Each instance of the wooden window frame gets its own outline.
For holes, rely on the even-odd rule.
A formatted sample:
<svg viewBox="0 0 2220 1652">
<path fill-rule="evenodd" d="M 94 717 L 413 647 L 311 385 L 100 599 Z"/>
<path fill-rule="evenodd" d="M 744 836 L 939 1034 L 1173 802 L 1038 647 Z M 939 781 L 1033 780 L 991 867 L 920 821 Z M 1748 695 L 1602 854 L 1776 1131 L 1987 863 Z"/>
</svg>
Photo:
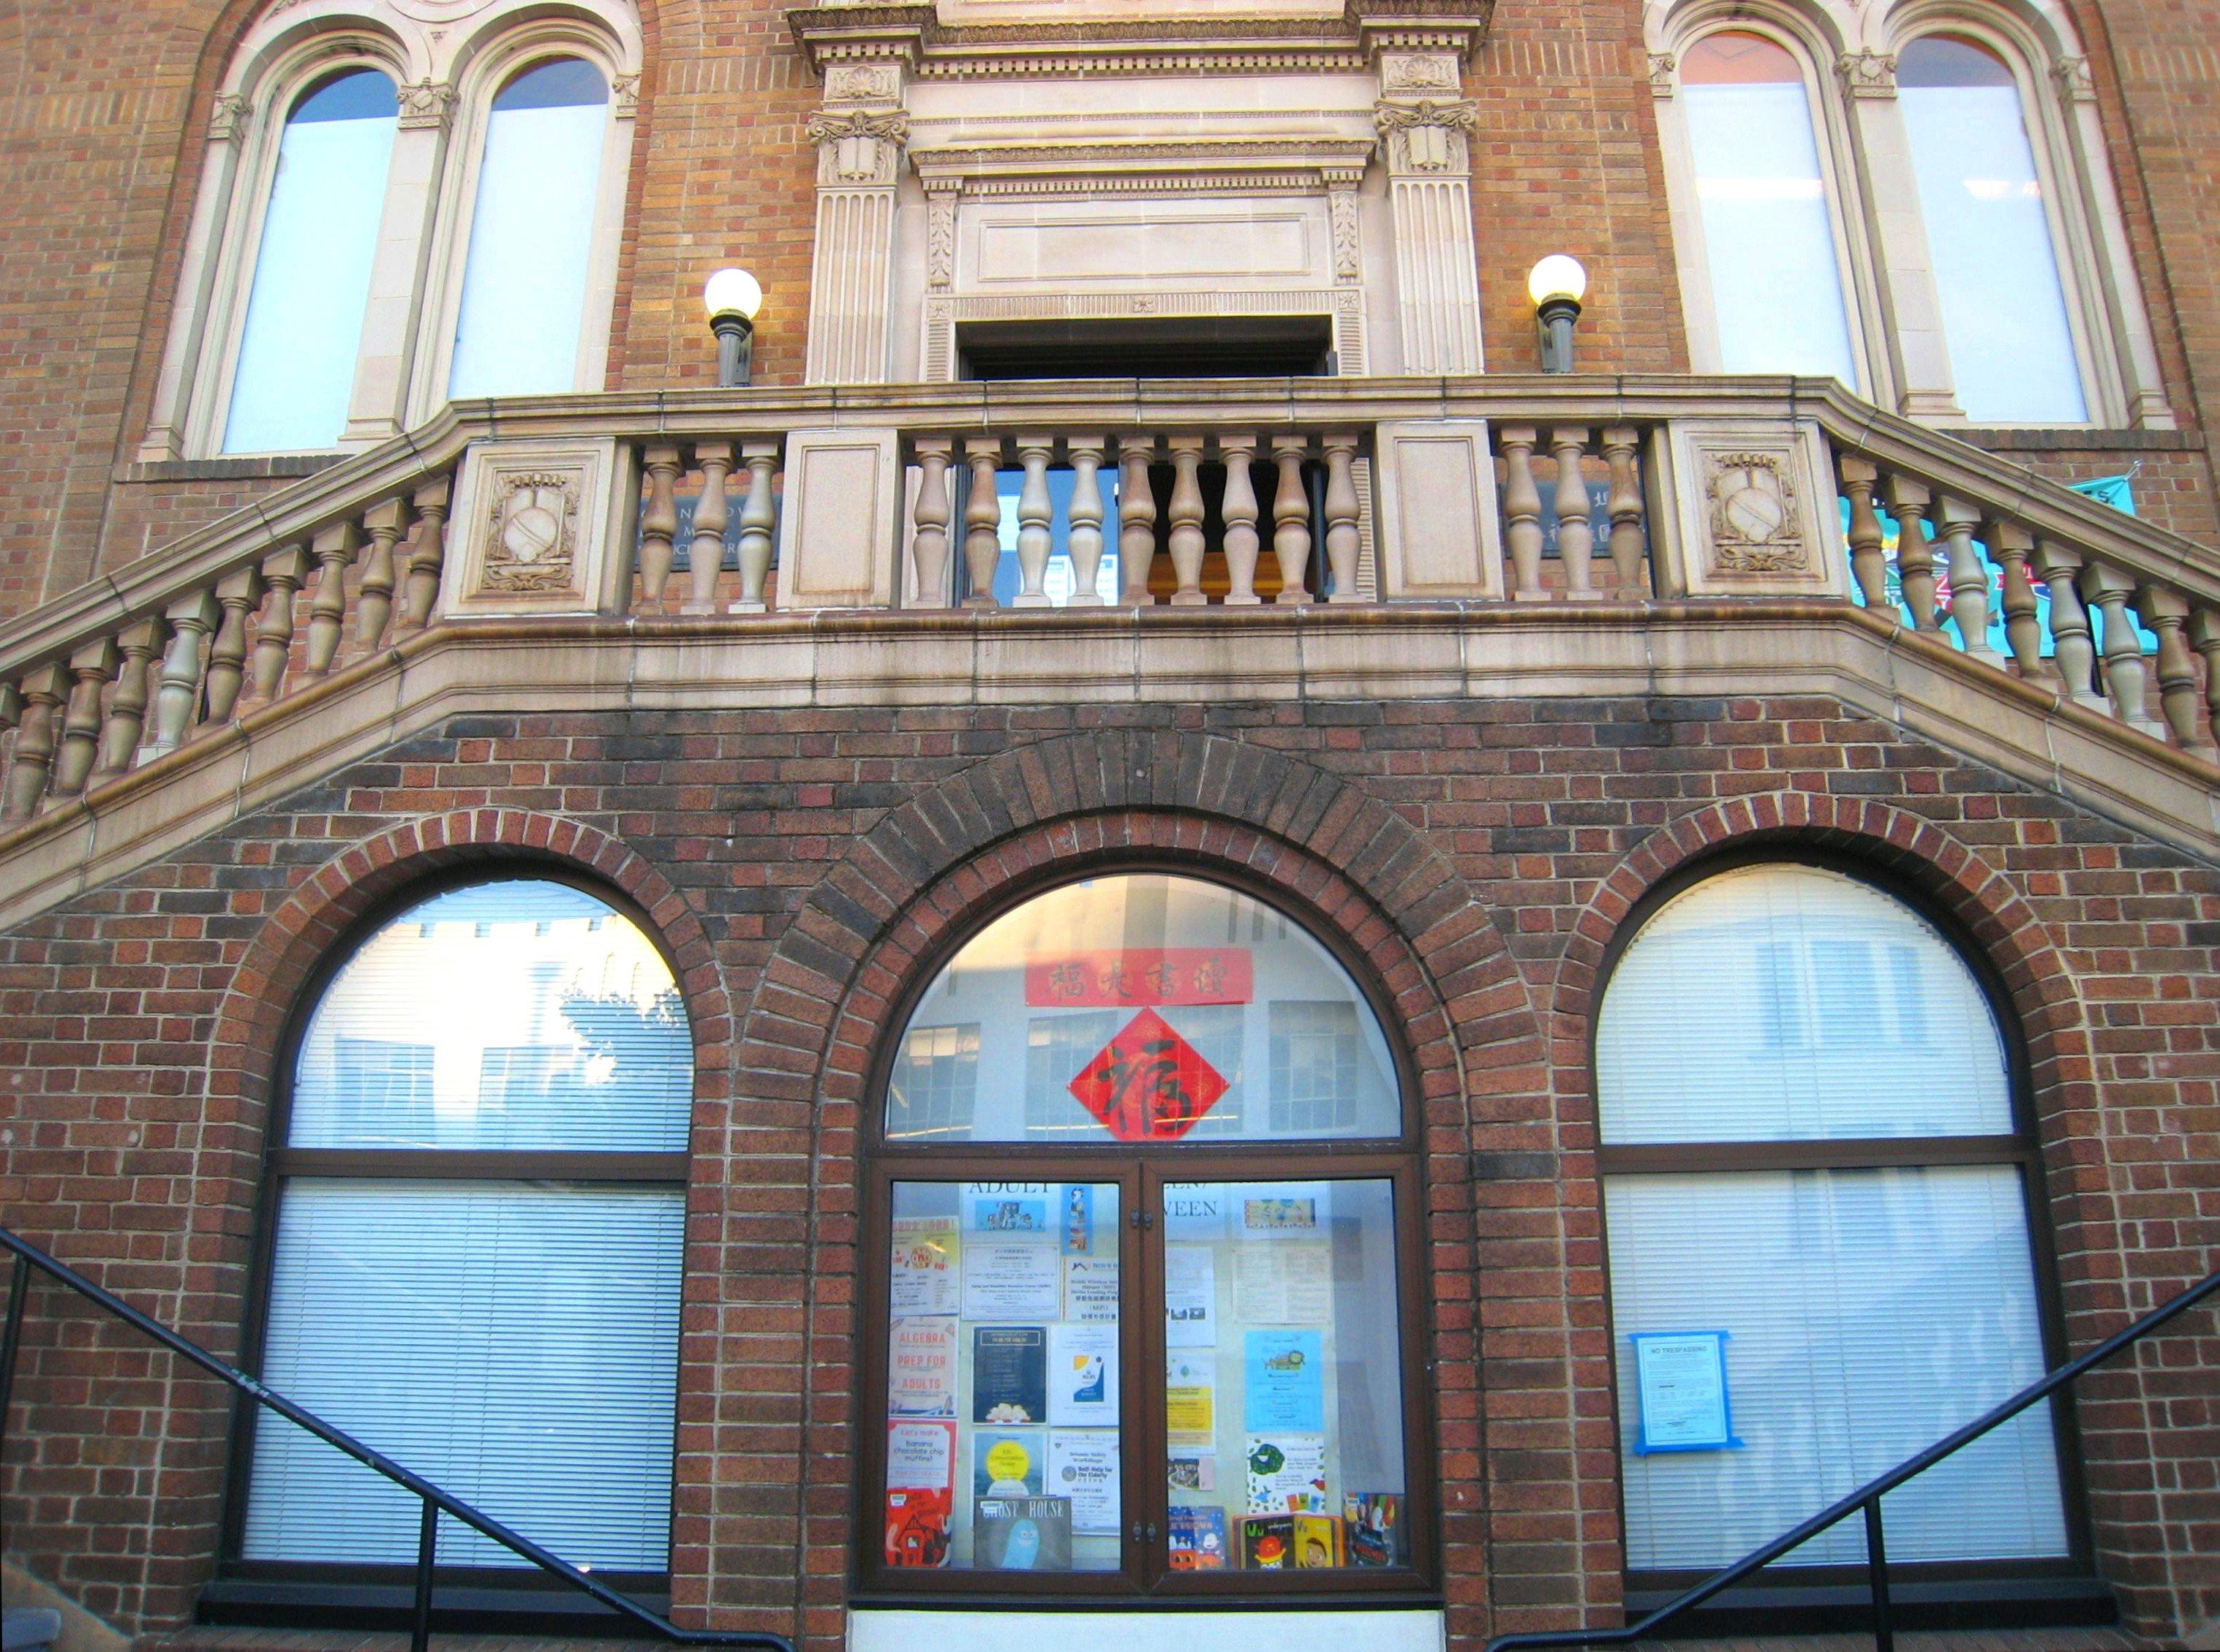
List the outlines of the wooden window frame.
<svg viewBox="0 0 2220 1652">
<path fill-rule="evenodd" d="M 301 1044 L 334 982 L 363 949 L 410 910 L 446 894 L 500 882 L 531 882 L 562 884 L 595 900 L 636 927 L 662 958 L 676 985 L 682 976 L 657 927 L 644 908 L 622 892 L 554 863 L 507 859 L 458 868 L 414 882 L 371 907 L 320 962 L 297 997 L 279 1050 L 269 1126 L 265 1144 L 240 1368 L 259 1379 L 265 1356 L 279 1214 L 285 1187 L 296 1178 L 467 1181 L 554 1181 L 571 1185 L 617 1184 L 686 1189 L 690 1181 L 690 1153 L 564 1150 L 313 1149 L 288 1147 Z M 405 1585 L 415 1569 L 407 1563 L 249 1560 L 244 1549 L 256 1431 L 262 1424 L 261 1408 L 241 1398 L 234 1401 L 218 1550 L 219 1579 L 278 1583 Z M 534 1568 L 441 1565 L 441 1586 L 545 1593 L 548 1580 Z M 597 1573 L 614 1587 L 639 1596 L 668 1590 L 670 1537 L 666 1534 L 666 1565 L 661 1571 Z"/>
<path fill-rule="evenodd" d="M 2036 1136 L 2025 1040 L 2005 985 L 1985 951 L 1958 922 L 1917 889 L 1856 857 L 1796 846 L 1774 845 L 1702 857 L 1651 889 L 1623 920 L 1598 971 L 1588 1032 L 1589 1071 L 1594 1075 L 1604 1004 L 1618 964 L 1640 932 L 1671 901 L 1713 877 L 1759 866 L 1802 867 L 1844 876 L 1901 904 L 1935 931 L 1972 976 L 1997 1027 L 2005 1057 L 2012 1127 L 1995 1135 L 1608 1144 L 1601 1141 L 1600 1085 L 1597 1167 L 1599 1225 L 1604 1242 L 1604 1315 L 1611 1350 L 1610 1379 L 1614 1428 L 1623 1415 L 1618 1334 L 1610 1283 L 1609 1218 L 1602 1191 L 1606 1181 L 1625 1176 L 1993 1165 L 2014 1167 L 2022 1193 L 2044 1367 L 2053 1369 L 2068 1356 L 2041 1150 Z M 2085 1483 L 2070 1389 L 2052 1406 L 2053 1434 L 2067 1543 L 2067 1555 L 2023 1559 L 1926 1562 L 1892 1560 L 1890 1570 L 1906 1584 L 2086 1578 L 2095 1571 Z M 1864 1567 L 1838 1564 L 1791 1566 L 1777 1563 L 1755 1575 L 1748 1587 L 1863 1586 Z M 1679 1593 L 1718 1568 L 1635 1568 L 1623 1571 L 1628 1591 Z M 1626 1531 L 1623 1437 L 1616 1476 L 1621 1532 Z"/>
<path fill-rule="evenodd" d="M 1033 880 L 980 913 L 930 959 L 898 1004 L 873 1059 L 865 1137 L 857 1350 L 860 1401 L 850 1605 L 1088 1605 L 1154 1609 L 1337 1604 L 1431 1607 L 1441 1605 L 1430 1300 L 1425 1295 L 1425 1192 L 1413 1072 L 1369 968 L 1329 926 L 1246 877 L 1153 857 L 1120 858 Z M 962 948 L 1002 915 L 1072 882 L 1135 873 L 1163 875 L 1230 889 L 1267 905 L 1326 950 L 1348 975 L 1380 1028 L 1394 1063 L 1403 1131 L 1393 1138 L 1127 1144 L 1008 1142 L 921 1144 L 887 1140 L 884 1131 L 888 1085 L 918 1004 Z M 1384 1180 L 1393 1190 L 1407 1563 L 1394 1568 L 1173 1572 L 1169 1564 L 1163 1191 L 1167 1183 Z M 1120 1565 L 1115 1571 L 1043 1573 L 886 1567 L 882 1555 L 892 1212 L 895 1183 L 1016 1180 L 1116 1184 L 1119 1189 Z"/>
</svg>

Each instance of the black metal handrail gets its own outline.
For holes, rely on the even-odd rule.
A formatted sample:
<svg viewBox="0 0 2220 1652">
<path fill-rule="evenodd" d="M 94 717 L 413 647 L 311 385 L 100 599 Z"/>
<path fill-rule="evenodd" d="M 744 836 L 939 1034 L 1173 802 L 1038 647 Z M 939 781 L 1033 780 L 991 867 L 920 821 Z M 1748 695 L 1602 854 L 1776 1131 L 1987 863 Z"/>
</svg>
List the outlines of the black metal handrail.
<svg viewBox="0 0 2220 1652">
<path fill-rule="evenodd" d="M 1863 1511 L 1868 1547 L 1867 1566 L 1877 1652 L 1893 1652 L 1893 1630 L 1880 1503 L 1882 1497 L 2220 1290 L 2220 1272 L 2216 1272 L 2080 1356 L 2040 1379 L 1999 1405 L 1630 1625 L 1616 1629 L 1512 1633 L 1493 1638 L 1485 1652 L 1511 1652 L 1514 1649 L 1575 1648 L 1628 1644 L 1653 1633 L 1856 1512 Z"/>
<path fill-rule="evenodd" d="M 412 1618 L 411 1652 L 428 1652 L 439 1512 L 446 1512 L 638 1626 L 670 1643 L 689 1646 L 795 1652 L 787 1637 L 764 1631 L 693 1631 L 681 1629 L 539 1545 L 214 1356 L 5 1228 L 0 1226 L 0 1248 L 14 1253 L 3 1331 L 0 1329 L 0 1456 L 4 1454 L 7 1418 L 31 1270 L 41 1270 L 165 1348 L 420 1497 L 421 1506 Z"/>
</svg>

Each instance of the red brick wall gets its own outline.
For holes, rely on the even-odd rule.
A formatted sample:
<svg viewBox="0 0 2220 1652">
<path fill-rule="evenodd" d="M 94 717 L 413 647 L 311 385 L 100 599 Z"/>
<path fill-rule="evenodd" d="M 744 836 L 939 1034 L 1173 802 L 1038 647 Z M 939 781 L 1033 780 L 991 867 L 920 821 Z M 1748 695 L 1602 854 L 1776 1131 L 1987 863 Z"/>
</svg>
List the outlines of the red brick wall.
<svg viewBox="0 0 2220 1652">
<path fill-rule="evenodd" d="M 1258 877 L 1354 940 L 1386 985 L 1423 1074 L 1447 1585 L 1458 1643 L 1617 1605 L 1620 1530 L 1587 1031 L 1602 951 L 1642 892 L 1712 849 L 1764 840 L 1821 845 L 1864 858 L 1958 918 L 2005 976 L 2027 1039 L 2069 1340 L 2080 1348 L 2220 1261 L 2220 871 L 1818 700 L 1267 706 L 499 717 L 459 720 L 0 938 L 0 1069 L 15 1076 L 0 1136 L 0 1217 L 223 1352 L 235 1350 L 277 1039 L 308 974 L 367 904 L 422 870 L 465 857 L 562 854 L 633 894 L 677 956 L 699 1057 L 673 1584 L 683 1611 L 833 1638 L 847 1566 L 857 1133 L 866 1063 L 891 1001 L 995 889 L 1145 846 Z M 42 1289 L 11 1443 L 9 1525 L 33 1564 L 106 1613 L 174 1618 L 207 1570 L 222 1485 L 221 1410 Z M 2213 1462 L 2220 1456 L 2220 1338 L 2208 1316 L 2084 1397 L 2091 1506 L 2105 1568 L 2144 1627 L 2220 1612 Z"/>
</svg>

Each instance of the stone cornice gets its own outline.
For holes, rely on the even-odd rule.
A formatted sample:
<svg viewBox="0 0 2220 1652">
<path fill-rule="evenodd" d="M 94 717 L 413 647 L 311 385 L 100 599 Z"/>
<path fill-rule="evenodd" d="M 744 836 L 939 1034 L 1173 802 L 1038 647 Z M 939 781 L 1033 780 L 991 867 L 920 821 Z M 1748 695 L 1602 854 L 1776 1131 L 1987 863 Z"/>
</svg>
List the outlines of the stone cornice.
<svg viewBox="0 0 2220 1652">
<path fill-rule="evenodd" d="M 1362 170 L 1373 145 L 1364 139 L 1262 134 L 1254 136 L 963 144 L 912 148 L 909 158 L 917 174 L 930 187 L 958 179 L 967 185 L 1000 185 L 1002 194 L 1019 184 L 1052 190 L 1060 183 L 1104 176 L 1143 176 L 1151 190 L 1226 187 L 1250 175 L 1266 181 L 1292 178 L 1322 190 L 1327 175 Z"/>
<path fill-rule="evenodd" d="M 1494 0 L 1349 0 L 1339 17 L 1180 16 L 948 24 L 931 4 L 873 4 L 796 7 L 787 11 L 788 25 L 812 69 L 821 75 L 831 62 L 872 58 L 895 59 L 931 76 L 1185 72 L 1299 72 L 1323 67 L 1362 67 L 1382 49 L 1448 50 L 1468 56 L 1485 36 Z"/>
<path fill-rule="evenodd" d="M 857 707 L 1575 699 L 1670 696 L 1822 696 L 2205 860 L 2220 863 L 2220 770 L 2050 690 L 1971 662 L 1945 639 L 1905 631 L 1889 616 L 1824 600 L 1566 604 L 1412 603 L 1353 608 L 822 613 L 809 616 L 447 620 L 0 834 L 0 926 L 11 926 L 196 841 L 456 715 Z"/>
</svg>

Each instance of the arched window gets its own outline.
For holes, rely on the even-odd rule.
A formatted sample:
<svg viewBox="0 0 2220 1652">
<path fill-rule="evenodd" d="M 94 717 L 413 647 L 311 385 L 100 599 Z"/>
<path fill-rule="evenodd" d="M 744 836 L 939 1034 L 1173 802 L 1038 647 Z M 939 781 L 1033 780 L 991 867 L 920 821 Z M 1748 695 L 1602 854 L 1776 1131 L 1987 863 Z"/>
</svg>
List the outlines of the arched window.
<svg viewBox="0 0 2220 1652">
<path fill-rule="evenodd" d="M 1756 33 L 1730 29 L 1706 35 L 1688 49 L 1681 62 L 1687 140 L 1703 240 L 1703 257 L 1721 371 L 1737 373 L 1798 373 L 1835 377 L 1855 389 L 1861 382 L 1852 350 L 1832 209 L 1805 71 L 1784 45 Z"/>
<path fill-rule="evenodd" d="M 492 101 L 479 164 L 448 393 L 452 397 L 570 391 L 575 388 L 608 117 L 608 88 L 601 71 L 582 59 L 563 58 L 538 63 L 512 76 Z"/>
<path fill-rule="evenodd" d="M 302 453 L 366 446 L 434 415 L 451 396 L 592 391 L 602 383 L 622 230 L 622 202 L 644 42 L 632 0 L 579 0 L 552 10 L 533 0 L 477 0 L 464 17 L 396 0 L 346 0 L 344 12 L 272 0 L 238 47 L 216 96 L 165 351 L 139 458 L 151 463 L 236 453 Z"/>
<path fill-rule="evenodd" d="M 1276 907 L 1212 882 L 1154 872 L 1102 876 L 1049 890 L 991 922 L 954 954 L 926 988 L 890 1048 L 872 1180 L 868 1368 L 864 1571 L 876 1587 L 929 1596 L 963 1591 L 1126 1599 L 1410 1587 L 1431 1572 L 1429 1478 L 1409 1275 L 1421 1242 L 1414 1138 L 1400 1071 L 1370 1001 L 1336 954 Z"/>
<path fill-rule="evenodd" d="M 325 986 L 296 1041 L 272 1164 L 278 1183 L 260 1368 L 271 1386 L 576 1562 L 609 1573 L 662 1574 L 667 1564 L 692 1041 L 668 964 L 635 923 L 601 899 L 563 882 L 517 878 L 471 884 L 415 904 L 375 929 Z M 405 1563 L 415 1559 L 418 1500 L 302 1431 L 265 1417 L 254 1433 L 241 1557 L 251 1562 Z M 442 1517 L 442 1565 L 514 1566 L 510 1553 Z"/>
<path fill-rule="evenodd" d="M 2045 1314 L 2034 1264 L 2030 1212 L 2036 1163 L 2020 1122 L 2005 1040 L 1987 994 L 1953 944 L 1901 900 L 1831 867 L 1774 862 L 1713 874 L 1667 899 L 1642 922 L 1608 977 L 1595 1047 L 1630 1569 L 1638 1573 L 1707 1570 L 1734 1560 L 2009 1395 L 2045 1369 Z M 2031 1561 L 2066 1556 L 2070 1544 L 2053 1417 L 2039 1408 L 2004 1426 L 1884 1500 L 1892 1562 Z M 1855 1520 L 1836 1526 L 1789 1558 L 1800 1567 L 1861 1561 L 1864 1533 Z"/>
<path fill-rule="evenodd" d="M 2087 407 L 2056 259 L 2051 216 L 2028 135 L 2020 90 L 2011 69 L 1991 49 L 1963 39 L 1936 34 L 1910 41 L 1899 54 L 1897 80 L 1959 406 L 1976 423 L 2082 422 Z"/>
<path fill-rule="evenodd" d="M 303 92 L 287 115 L 269 190 L 224 428 L 222 451 L 231 453 L 324 448 L 337 443 L 346 424 L 399 112 L 391 78 L 375 68 L 341 70 Z"/>
</svg>

